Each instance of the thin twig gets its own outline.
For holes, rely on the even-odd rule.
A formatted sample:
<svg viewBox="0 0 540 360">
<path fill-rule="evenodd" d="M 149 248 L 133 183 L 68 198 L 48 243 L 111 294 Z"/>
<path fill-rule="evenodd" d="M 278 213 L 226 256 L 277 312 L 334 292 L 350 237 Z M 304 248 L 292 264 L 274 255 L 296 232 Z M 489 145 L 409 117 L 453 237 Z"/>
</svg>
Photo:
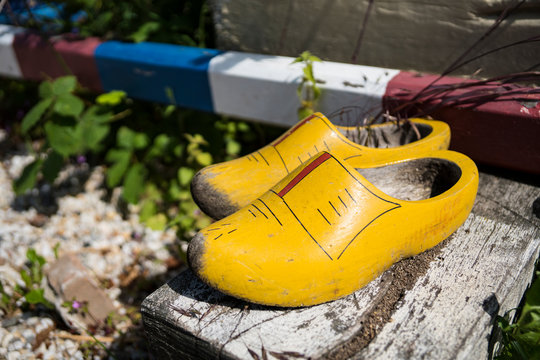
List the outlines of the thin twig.
<svg viewBox="0 0 540 360">
<path fill-rule="evenodd" d="M 466 56 L 492 33 L 510 14 L 512 12 L 521 6 L 526 0 L 521 0 L 513 6 L 506 7 L 489 29 L 463 53 L 444 71 L 435 79 L 427 85 L 421 90 L 413 97 L 413 101 L 419 98 L 425 90 L 429 88 L 445 76 L 463 66 L 461 63 Z"/>
<path fill-rule="evenodd" d="M 32 12 L 32 11 L 27 1 L 28 0 L 24 0 L 23 3 L 25 8 L 29 15 L 31 21 L 36 27 L 38 24 L 38 23 Z"/>
<path fill-rule="evenodd" d="M 287 34 L 292 12 L 293 4 L 293 0 L 289 0 L 289 2 L 287 12 L 285 19 L 285 22 L 283 26 L 278 45 L 278 48 L 276 52 L 278 55 L 282 51 L 284 42 L 285 39 Z"/>
<path fill-rule="evenodd" d="M 352 63 L 356 63 L 358 54 L 362 43 L 362 41 L 367 24 L 367 23 L 371 10 L 374 0 L 369 0 L 369 2 L 366 10 L 358 38 L 356 44 L 354 51 L 352 55 L 351 60 Z"/>
<path fill-rule="evenodd" d="M 0 13 L 2 12 L 3 8 L 7 1 L 8 0 L 1 0 L 0 3 Z"/>
<path fill-rule="evenodd" d="M 78 335 L 72 334 L 65 331 L 60 331 L 56 336 L 63 339 L 68 339 L 73 340 L 78 342 L 89 341 L 93 341 L 97 340 L 101 342 L 104 342 L 109 343 L 114 341 L 113 337 L 96 336 Z"/>
</svg>

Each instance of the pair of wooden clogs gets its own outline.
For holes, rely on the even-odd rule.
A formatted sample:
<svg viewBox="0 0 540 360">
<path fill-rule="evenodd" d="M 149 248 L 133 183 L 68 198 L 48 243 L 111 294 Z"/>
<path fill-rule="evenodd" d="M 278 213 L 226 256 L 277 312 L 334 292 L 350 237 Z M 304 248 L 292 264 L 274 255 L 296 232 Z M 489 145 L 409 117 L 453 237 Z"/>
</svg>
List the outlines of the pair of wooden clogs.
<svg viewBox="0 0 540 360">
<path fill-rule="evenodd" d="M 218 220 L 199 232 L 190 243 L 188 253 L 190 266 L 199 278 L 214 288 L 238 298 L 261 304 L 283 306 L 302 306 L 322 303 L 345 296 L 359 289 L 402 258 L 412 256 L 432 247 L 449 236 L 464 222 L 472 208 L 478 185 L 478 172 L 474 162 L 462 154 L 447 150 L 451 133 L 446 123 L 419 119 L 404 124 L 388 123 L 364 128 L 335 126 L 319 112 L 300 122 L 268 146 L 246 156 L 202 169 L 192 180 L 192 196 L 204 212 Z"/>
</svg>

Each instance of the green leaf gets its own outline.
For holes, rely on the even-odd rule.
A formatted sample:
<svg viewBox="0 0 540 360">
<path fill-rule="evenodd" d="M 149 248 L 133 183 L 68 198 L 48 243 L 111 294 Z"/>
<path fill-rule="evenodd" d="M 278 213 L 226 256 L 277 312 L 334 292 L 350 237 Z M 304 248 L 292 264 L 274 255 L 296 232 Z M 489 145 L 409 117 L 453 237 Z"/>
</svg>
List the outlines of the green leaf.
<svg viewBox="0 0 540 360">
<path fill-rule="evenodd" d="M 96 99 L 96 103 L 100 105 L 107 105 L 114 106 L 120 104 L 127 96 L 126 92 L 118 90 L 114 90 L 107 93 L 99 95 Z"/>
<path fill-rule="evenodd" d="M 167 192 L 168 196 L 174 201 L 180 200 L 181 189 L 179 186 L 178 182 L 174 179 L 170 181 L 169 186 Z"/>
<path fill-rule="evenodd" d="M 28 132 L 41 118 L 45 112 L 50 106 L 53 100 L 51 97 L 46 99 L 42 100 L 35 105 L 25 116 L 22 121 L 21 128 L 22 133 L 24 134 Z"/>
<path fill-rule="evenodd" d="M 227 142 L 226 147 L 226 152 L 231 155 L 236 155 L 241 151 L 241 147 L 240 143 L 234 140 L 231 140 Z"/>
<path fill-rule="evenodd" d="M 304 75 L 306 79 L 312 83 L 314 83 L 316 82 L 313 74 L 313 70 L 312 66 L 306 66 L 303 70 Z"/>
<path fill-rule="evenodd" d="M 213 161 L 212 157 L 210 153 L 202 152 L 195 156 L 196 161 L 202 166 L 206 166 L 211 165 Z"/>
<path fill-rule="evenodd" d="M 242 132 L 246 132 L 250 131 L 250 127 L 247 123 L 243 122 L 239 122 L 237 125 L 239 131 Z"/>
<path fill-rule="evenodd" d="M 128 149 L 133 149 L 135 140 L 136 132 L 132 130 L 125 126 L 123 126 L 118 130 L 117 135 L 117 143 L 120 147 Z"/>
<path fill-rule="evenodd" d="M 25 167 L 20 177 L 16 179 L 13 185 L 15 193 L 18 195 L 22 194 L 26 191 L 34 187 L 36 183 L 38 174 L 40 170 L 42 165 L 42 159 L 38 159 Z"/>
<path fill-rule="evenodd" d="M 141 42 L 147 40 L 148 36 L 152 33 L 157 31 L 160 27 L 161 26 L 159 22 L 150 21 L 145 23 L 141 26 L 140 26 L 138 30 L 130 35 L 129 38 L 135 42 Z"/>
<path fill-rule="evenodd" d="M 26 271 L 25 270 L 21 270 L 20 273 L 22 279 L 24 283 L 27 288 L 31 288 L 33 284 L 30 274 Z"/>
<path fill-rule="evenodd" d="M 131 156 L 132 154 L 131 150 L 119 149 L 111 149 L 106 156 L 106 161 L 114 163 L 107 171 L 107 187 L 111 188 L 119 184 L 129 165 Z"/>
<path fill-rule="evenodd" d="M 188 185 L 191 181 L 195 173 L 196 172 L 192 169 L 187 167 L 180 167 L 177 174 L 179 183 L 184 186 Z"/>
<path fill-rule="evenodd" d="M 174 147 L 173 152 L 174 155 L 179 158 L 182 157 L 183 154 L 185 149 L 185 145 L 183 144 L 179 144 Z"/>
<path fill-rule="evenodd" d="M 298 119 L 301 120 L 314 113 L 313 109 L 312 109 L 308 107 L 302 107 L 298 109 Z"/>
<path fill-rule="evenodd" d="M 63 94 L 58 96 L 55 103 L 53 108 L 55 112 L 63 116 L 69 116 L 78 117 L 82 112 L 84 108 L 84 104 L 81 99 L 71 94 L 67 93 L 68 94 Z"/>
<path fill-rule="evenodd" d="M 75 76 L 66 76 L 58 78 L 52 83 L 52 92 L 56 95 L 63 95 L 71 93 L 75 88 L 77 84 L 77 80 Z"/>
<path fill-rule="evenodd" d="M 165 230 L 168 221 L 166 215 L 162 213 L 159 213 L 147 219 L 144 223 L 147 227 L 153 230 L 157 230 L 160 231 Z"/>
<path fill-rule="evenodd" d="M 134 204 L 138 201 L 140 196 L 144 190 L 144 186 L 145 178 L 147 173 L 147 169 L 141 164 L 133 164 L 129 169 L 126 174 L 123 185 L 124 186 L 123 193 L 123 198 L 130 203 Z"/>
<path fill-rule="evenodd" d="M 110 128 L 106 123 L 111 117 L 110 112 L 104 113 L 97 113 L 101 110 L 96 106 L 91 106 L 83 115 L 77 126 L 77 136 L 81 141 L 81 147 L 84 151 L 85 149 L 96 150 L 99 146 L 101 141 L 108 135 Z"/>
<path fill-rule="evenodd" d="M 155 137 L 153 144 L 153 148 L 152 151 L 153 151 L 158 155 L 163 155 L 166 151 L 168 147 L 171 143 L 171 138 L 169 135 L 165 134 L 161 134 Z"/>
<path fill-rule="evenodd" d="M 172 115 L 176 108 L 176 106 L 174 105 L 168 105 L 165 109 L 163 115 L 166 119 L 167 118 Z"/>
<path fill-rule="evenodd" d="M 187 133 L 183 135 L 188 141 L 191 144 L 201 145 L 205 145 L 209 144 L 207 142 L 202 135 L 198 134 L 196 134 L 192 135 Z"/>
<path fill-rule="evenodd" d="M 156 214 L 157 210 L 157 206 L 155 202 L 153 201 L 147 200 L 145 201 L 144 201 L 141 207 L 141 209 L 139 213 L 139 220 L 144 223 L 145 221 Z"/>
<path fill-rule="evenodd" d="M 33 304 L 37 304 L 41 303 L 42 304 L 46 304 L 47 302 L 45 298 L 44 297 L 44 289 L 39 288 L 41 289 L 33 289 L 27 293 L 25 294 L 25 298 L 28 303 Z"/>
<path fill-rule="evenodd" d="M 39 89 L 39 96 L 43 99 L 52 97 L 54 94 L 52 84 L 50 81 L 44 81 L 40 84 Z"/>
<path fill-rule="evenodd" d="M 29 248 L 26 253 L 26 256 L 28 260 L 29 260 L 31 264 L 36 264 L 40 266 L 43 266 L 46 262 L 45 258 L 37 253 L 34 248 Z"/>
<path fill-rule="evenodd" d="M 64 157 L 57 152 L 53 151 L 48 155 L 46 160 L 43 163 L 43 167 L 42 171 L 44 178 L 48 181 L 52 183 L 56 178 L 58 174 L 61 169 L 64 162 Z"/>
<path fill-rule="evenodd" d="M 314 55 L 312 55 L 310 54 L 308 58 L 309 61 L 314 62 L 322 62 L 322 60 L 318 57 Z"/>
<path fill-rule="evenodd" d="M 46 123 L 45 130 L 47 138 L 52 148 L 61 155 L 65 157 L 76 154 L 81 152 L 81 143 L 76 128 L 64 123 L 50 121 Z"/>
<path fill-rule="evenodd" d="M 149 140 L 148 136 L 144 133 L 136 133 L 133 139 L 133 144 L 134 148 L 138 149 L 142 149 L 149 145 Z"/>
</svg>

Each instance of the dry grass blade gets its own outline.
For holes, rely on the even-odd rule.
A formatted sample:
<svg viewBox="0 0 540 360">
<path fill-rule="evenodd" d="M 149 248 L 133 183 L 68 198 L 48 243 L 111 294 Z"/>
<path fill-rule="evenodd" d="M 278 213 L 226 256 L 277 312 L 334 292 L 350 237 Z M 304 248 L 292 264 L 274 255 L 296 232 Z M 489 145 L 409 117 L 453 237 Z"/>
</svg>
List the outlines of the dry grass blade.
<svg viewBox="0 0 540 360">
<path fill-rule="evenodd" d="M 247 349 L 251 357 L 255 360 L 260 360 L 260 358 L 258 354 L 252 350 L 248 348 L 249 349 Z"/>
<path fill-rule="evenodd" d="M 434 85 L 420 96 L 415 96 L 410 100 L 406 100 L 412 94 L 405 92 L 396 94 L 393 99 L 399 105 L 387 107 L 386 114 L 381 114 L 382 117 L 388 119 L 388 115 L 395 117 L 404 116 L 417 117 L 426 116 L 443 107 L 453 106 L 454 107 L 476 107 L 488 102 L 513 101 L 527 101 L 536 100 L 530 96 L 540 94 L 540 88 L 533 88 L 522 86 L 521 83 L 526 82 L 540 81 L 540 72 L 523 72 L 521 73 L 511 74 L 478 81 L 468 81 L 454 84 Z"/>
<path fill-rule="evenodd" d="M 351 58 L 351 63 L 356 63 L 357 57 L 360 49 L 367 24 L 371 11 L 374 0 L 369 0 L 368 6 L 366 10 L 360 31 L 353 54 Z"/>
</svg>

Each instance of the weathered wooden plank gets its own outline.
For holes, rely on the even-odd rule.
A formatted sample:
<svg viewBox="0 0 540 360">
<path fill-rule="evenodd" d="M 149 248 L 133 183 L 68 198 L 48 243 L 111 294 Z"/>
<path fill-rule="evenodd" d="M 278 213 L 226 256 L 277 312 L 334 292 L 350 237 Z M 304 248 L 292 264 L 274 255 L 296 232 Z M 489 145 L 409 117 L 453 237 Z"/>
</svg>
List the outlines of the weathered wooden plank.
<svg viewBox="0 0 540 360">
<path fill-rule="evenodd" d="M 491 351 L 490 336 L 495 316 L 517 306 L 530 279 L 540 246 L 540 221 L 532 215 L 531 204 L 540 194 L 540 188 L 481 173 L 480 191 L 472 213 L 462 227 L 439 247 L 410 259 L 403 260 L 364 288 L 346 298 L 318 306 L 296 309 L 281 309 L 249 304 L 224 295 L 202 284 L 188 270 L 153 293 L 143 302 L 142 313 L 150 345 L 158 358 L 213 359 L 217 358 L 234 359 L 295 358 L 408 358 L 483 358 Z"/>
</svg>

